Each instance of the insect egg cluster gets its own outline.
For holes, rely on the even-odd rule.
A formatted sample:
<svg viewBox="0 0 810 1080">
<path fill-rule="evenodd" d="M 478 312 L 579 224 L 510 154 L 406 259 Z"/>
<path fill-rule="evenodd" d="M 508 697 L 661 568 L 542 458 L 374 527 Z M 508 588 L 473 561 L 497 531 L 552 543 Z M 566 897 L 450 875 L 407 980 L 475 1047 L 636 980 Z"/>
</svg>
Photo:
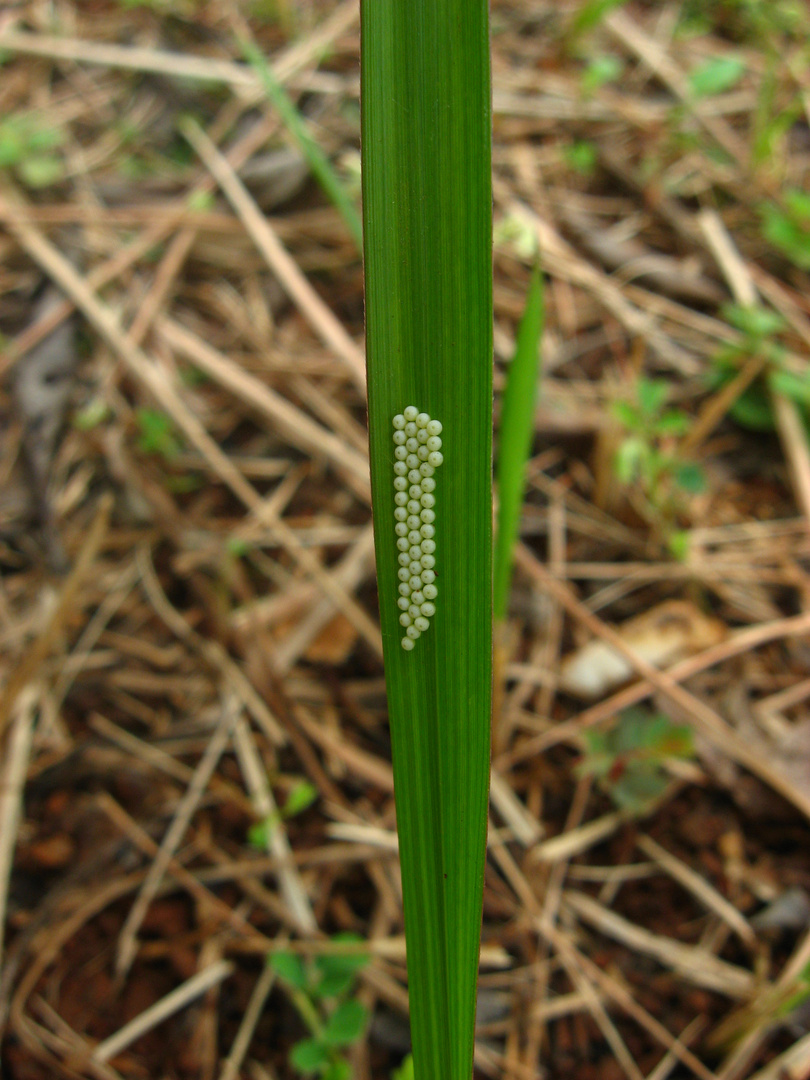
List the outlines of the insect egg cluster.
<svg viewBox="0 0 810 1080">
<path fill-rule="evenodd" d="M 441 433 L 442 424 L 412 405 L 393 417 L 395 512 L 395 531 L 397 536 L 400 623 L 406 632 L 400 643 L 409 652 L 422 633 L 428 629 L 436 609 L 437 587 L 435 583 L 435 472 L 443 462 Z"/>
</svg>

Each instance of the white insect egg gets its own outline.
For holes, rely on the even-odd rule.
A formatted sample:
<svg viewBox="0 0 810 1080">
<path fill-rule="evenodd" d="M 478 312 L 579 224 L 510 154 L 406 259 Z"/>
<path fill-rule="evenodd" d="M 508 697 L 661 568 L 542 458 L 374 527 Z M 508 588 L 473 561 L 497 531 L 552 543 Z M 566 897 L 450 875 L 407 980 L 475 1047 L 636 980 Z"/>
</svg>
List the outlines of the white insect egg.
<svg viewBox="0 0 810 1080">
<path fill-rule="evenodd" d="M 442 424 L 410 405 L 393 418 L 395 528 L 398 562 L 400 624 L 407 629 L 401 643 L 405 651 L 411 651 L 420 634 L 429 628 L 429 620 L 434 614 L 438 590 L 435 584 L 435 497 L 433 493 L 436 489 L 435 471 L 443 462 L 441 433 Z"/>
</svg>

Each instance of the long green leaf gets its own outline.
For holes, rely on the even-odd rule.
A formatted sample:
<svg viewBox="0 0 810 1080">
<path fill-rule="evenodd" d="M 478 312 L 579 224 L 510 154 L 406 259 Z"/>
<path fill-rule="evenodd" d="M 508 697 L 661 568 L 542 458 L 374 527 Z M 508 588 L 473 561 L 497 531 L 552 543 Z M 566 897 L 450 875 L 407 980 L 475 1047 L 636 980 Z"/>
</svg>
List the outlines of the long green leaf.
<svg viewBox="0 0 810 1080">
<path fill-rule="evenodd" d="M 263 84 L 266 94 L 280 115 L 285 125 L 303 153 L 314 176 L 341 214 L 359 250 L 362 248 L 362 228 L 359 214 L 351 198 L 326 155 L 310 133 L 305 121 L 279 81 L 260 49 L 251 40 L 243 39 L 241 45 L 246 58 L 250 62 Z"/>
<path fill-rule="evenodd" d="M 539 363 L 539 349 L 544 323 L 544 292 L 540 271 L 535 268 L 531 278 L 523 317 L 519 328 L 515 353 L 509 368 L 502 406 L 499 431 L 497 475 L 498 487 L 498 509 L 494 572 L 494 607 L 496 619 L 502 620 L 506 614 L 511 580 L 514 547 L 518 534 L 525 482 L 525 466 L 531 450 Z"/>
<path fill-rule="evenodd" d="M 377 567 L 401 854 L 415 1080 L 470 1080 L 486 837 L 492 666 L 491 569 L 491 409 L 492 405 L 491 158 L 488 17 L 486 0 L 364 0 L 362 7 L 362 142 L 370 447 Z M 441 421 L 444 461 L 436 474 L 436 614 L 410 653 L 401 648 L 394 518 L 392 418 L 410 404 Z"/>
</svg>

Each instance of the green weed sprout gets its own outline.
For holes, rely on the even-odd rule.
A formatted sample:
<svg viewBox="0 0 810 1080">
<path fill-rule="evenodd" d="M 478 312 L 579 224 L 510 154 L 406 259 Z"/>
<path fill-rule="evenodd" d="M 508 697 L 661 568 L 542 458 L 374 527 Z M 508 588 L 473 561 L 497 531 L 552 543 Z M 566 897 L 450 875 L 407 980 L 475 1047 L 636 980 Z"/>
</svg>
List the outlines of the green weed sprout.
<svg viewBox="0 0 810 1080">
<path fill-rule="evenodd" d="M 316 1076 L 321 1080 L 350 1080 L 351 1069 L 343 1051 L 361 1040 L 368 1022 L 368 1011 L 353 995 L 357 974 L 368 962 L 368 955 L 363 953 L 333 953 L 316 956 L 310 961 L 293 952 L 277 952 L 268 961 L 282 981 L 296 1010 L 310 1032 L 309 1036 L 296 1043 L 290 1053 L 289 1060 L 292 1067 L 303 1076 Z M 361 939 L 351 934 L 339 934 L 332 938 L 333 943 L 351 944 L 361 943 Z"/>
<path fill-rule="evenodd" d="M 636 401 L 615 401 L 612 412 L 625 432 L 614 459 L 614 474 L 622 484 L 635 489 L 635 504 L 644 518 L 661 533 L 676 555 L 680 553 L 680 535 L 675 527 L 678 514 L 682 509 L 684 495 L 700 493 L 705 487 L 705 476 L 698 463 L 683 459 L 678 450 L 678 439 L 689 431 L 690 419 L 683 411 L 666 407 L 671 385 L 666 381 L 640 378 L 636 386 Z"/>
<path fill-rule="evenodd" d="M 810 371 L 799 373 L 787 367 L 785 350 L 779 340 L 779 334 L 786 328 L 782 316 L 768 308 L 757 306 L 743 306 L 728 304 L 723 309 L 724 318 L 743 336 L 740 342 L 726 346 L 715 354 L 709 380 L 712 389 L 720 389 L 736 376 L 742 363 L 759 358 L 762 365 L 762 373 L 741 392 L 729 407 L 728 414 L 739 425 L 753 431 L 775 431 L 776 423 L 772 402 L 773 393 L 781 393 L 797 405 L 805 425 L 810 434 Z"/>
<path fill-rule="evenodd" d="M 302 780 L 293 787 L 282 807 L 250 827 L 247 838 L 250 845 L 261 851 L 267 850 L 270 837 L 273 831 L 281 822 L 289 819 L 301 813 L 309 807 L 318 798 L 318 790 L 310 782 Z"/>
<path fill-rule="evenodd" d="M 640 815 L 649 810 L 668 788 L 670 779 L 663 767 L 666 761 L 675 758 L 687 759 L 695 756 L 691 728 L 673 724 L 666 716 L 652 714 L 641 707 L 623 711 L 617 724 L 608 732 L 593 730 L 584 732 L 585 752 L 577 768 L 578 776 L 593 776 L 619 809 Z"/>
<path fill-rule="evenodd" d="M 64 140 L 64 133 L 60 128 L 48 125 L 43 121 L 27 115 L 11 115 L 0 121 L 0 170 L 11 169 L 25 186 L 33 189 L 44 188 L 59 181 L 64 174 L 64 163 L 56 151 Z"/>
</svg>

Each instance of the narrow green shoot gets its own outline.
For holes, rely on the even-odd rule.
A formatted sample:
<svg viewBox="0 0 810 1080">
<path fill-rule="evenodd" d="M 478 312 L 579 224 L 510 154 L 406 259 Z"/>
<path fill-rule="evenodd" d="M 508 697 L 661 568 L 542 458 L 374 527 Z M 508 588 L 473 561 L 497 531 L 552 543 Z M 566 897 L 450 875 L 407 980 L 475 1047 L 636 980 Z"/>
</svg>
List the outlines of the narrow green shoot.
<svg viewBox="0 0 810 1080">
<path fill-rule="evenodd" d="M 512 575 L 514 548 L 518 535 L 525 484 L 525 466 L 531 451 L 540 357 L 540 346 L 545 320 L 544 293 L 542 278 L 538 268 L 532 271 L 524 312 L 518 332 L 515 354 L 509 368 L 503 397 L 500 422 L 497 470 L 498 508 L 494 566 L 494 610 L 496 621 L 501 622 L 506 616 Z"/>
<path fill-rule="evenodd" d="M 361 5 L 361 96 L 370 456 L 378 582 L 400 843 L 415 1080 L 471 1080 L 487 820 L 492 669 L 491 484 L 492 369 L 491 140 L 488 14 L 487 0 L 375 0 Z M 427 564 L 398 548 L 396 475 L 395 415 L 416 426 L 408 439 L 428 430 L 428 416 L 441 425 L 441 462 L 432 475 L 408 468 L 436 484 L 431 490 L 407 479 L 417 495 L 433 497 L 414 506 L 435 510 Z M 437 592 L 430 618 L 411 649 L 403 647 L 402 586 L 413 596 L 409 582 L 400 580 L 401 558 L 426 567 Z"/>
<path fill-rule="evenodd" d="M 259 48 L 251 41 L 245 39 L 240 42 L 244 55 L 260 79 L 267 95 L 306 159 L 312 173 L 326 194 L 341 214 L 356 244 L 358 251 L 362 250 L 362 226 L 360 216 L 355 205 L 326 155 L 310 133 L 304 120 L 279 81 Z"/>
</svg>

